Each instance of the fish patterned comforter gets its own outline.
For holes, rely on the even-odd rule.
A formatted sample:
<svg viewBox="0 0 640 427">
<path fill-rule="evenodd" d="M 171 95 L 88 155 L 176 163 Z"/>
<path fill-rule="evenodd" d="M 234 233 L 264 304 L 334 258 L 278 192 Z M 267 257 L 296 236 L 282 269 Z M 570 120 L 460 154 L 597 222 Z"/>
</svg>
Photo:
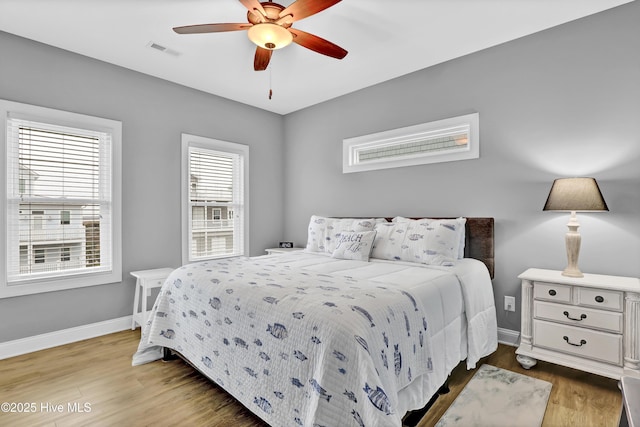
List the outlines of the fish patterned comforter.
<svg viewBox="0 0 640 427">
<path fill-rule="evenodd" d="M 396 411 L 398 391 L 411 382 L 412 378 L 430 372 L 432 367 L 429 327 L 419 302 L 407 291 L 386 287 L 378 283 L 311 272 L 296 271 L 257 259 L 239 258 L 190 264 L 175 270 L 167 280 L 154 305 L 149 323 L 145 327 L 138 351 L 134 357 L 134 365 L 157 359 L 153 354 L 161 345 L 178 351 L 200 370 L 272 426 L 400 426 L 403 414 Z"/>
</svg>

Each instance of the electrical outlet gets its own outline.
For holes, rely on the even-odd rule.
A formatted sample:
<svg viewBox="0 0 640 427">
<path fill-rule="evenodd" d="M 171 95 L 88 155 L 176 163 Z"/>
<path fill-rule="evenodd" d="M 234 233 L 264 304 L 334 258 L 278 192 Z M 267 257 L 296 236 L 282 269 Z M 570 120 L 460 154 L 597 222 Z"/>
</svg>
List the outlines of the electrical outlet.
<svg viewBox="0 0 640 427">
<path fill-rule="evenodd" d="M 505 296 L 504 299 L 504 310 L 507 311 L 515 312 L 515 297 L 513 296 Z"/>
</svg>

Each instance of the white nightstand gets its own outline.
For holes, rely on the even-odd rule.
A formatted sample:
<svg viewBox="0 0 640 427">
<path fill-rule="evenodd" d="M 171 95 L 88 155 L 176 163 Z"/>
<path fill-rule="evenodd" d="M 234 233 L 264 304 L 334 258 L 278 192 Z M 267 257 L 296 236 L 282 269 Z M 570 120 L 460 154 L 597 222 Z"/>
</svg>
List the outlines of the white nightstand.
<svg viewBox="0 0 640 427">
<path fill-rule="evenodd" d="M 147 270 L 135 271 L 129 273 L 136 278 L 135 294 L 133 308 L 133 316 L 131 329 L 134 330 L 136 327 L 136 323 L 142 327 L 147 321 L 148 312 L 147 311 L 147 299 L 150 294 L 150 290 L 154 288 L 158 288 L 162 286 L 169 275 L 175 269 L 171 268 L 160 268 Z"/>
<path fill-rule="evenodd" d="M 265 250 L 268 255 L 279 254 L 287 253 L 291 252 L 300 251 L 304 249 L 305 248 L 267 248 Z"/>
<path fill-rule="evenodd" d="M 620 380 L 623 375 L 640 378 L 640 279 L 635 278 L 588 274 L 581 278 L 563 277 L 559 271 L 536 269 L 529 269 L 519 276 L 522 281 L 521 323 L 521 343 L 516 352 L 518 361 L 527 370 L 541 360 Z"/>
</svg>

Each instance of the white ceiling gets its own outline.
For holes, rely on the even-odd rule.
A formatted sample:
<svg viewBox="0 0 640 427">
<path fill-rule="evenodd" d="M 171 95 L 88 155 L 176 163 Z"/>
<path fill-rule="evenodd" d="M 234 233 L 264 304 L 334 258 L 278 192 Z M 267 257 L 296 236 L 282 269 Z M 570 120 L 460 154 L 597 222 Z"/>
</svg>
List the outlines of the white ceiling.
<svg viewBox="0 0 640 427">
<path fill-rule="evenodd" d="M 311 105 L 470 53 L 626 3 L 632 0 L 391 0 L 345 0 L 322 12 L 294 23 L 294 27 L 327 39 L 350 52 L 342 61 L 318 54 L 295 44 L 274 52 L 269 69 L 259 72 L 253 70 L 254 46 L 243 31 L 210 34 L 178 35 L 172 31 L 172 27 L 205 23 L 246 22 L 246 8 L 236 0 L 0 0 L 0 30 L 101 60 L 280 114 L 286 114 Z M 156 43 L 177 53 L 169 54 L 150 48 L 150 43 Z M 273 90 L 273 99 L 267 99 L 270 86 Z M 283 0 L 286 7 L 292 0 Z"/>
</svg>

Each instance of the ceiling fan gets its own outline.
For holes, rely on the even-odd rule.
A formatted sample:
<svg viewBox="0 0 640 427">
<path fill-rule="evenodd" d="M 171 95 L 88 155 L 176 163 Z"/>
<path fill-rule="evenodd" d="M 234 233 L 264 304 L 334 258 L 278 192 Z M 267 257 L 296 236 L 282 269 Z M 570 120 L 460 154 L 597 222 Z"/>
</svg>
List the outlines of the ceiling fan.
<svg viewBox="0 0 640 427">
<path fill-rule="evenodd" d="M 248 10 L 247 17 L 248 23 L 219 23 L 184 26 L 172 28 L 177 34 L 193 34 L 248 30 L 248 37 L 257 47 L 254 59 L 254 69 L 258 71 L 265 70 L 269 64 L 273 50 L 282 48 L 293 42 L 318 53 L 338 59 L 344 58 L 348 52 L 342 48 L 326 40 L 311 34 L 291 27 L 294 22 L 318 13 L 336 4 L 342 0 L 297 0 L 287 7 L 273 2 L 260 2 L 256 0 L 239 0 Z"/>
</svg>

